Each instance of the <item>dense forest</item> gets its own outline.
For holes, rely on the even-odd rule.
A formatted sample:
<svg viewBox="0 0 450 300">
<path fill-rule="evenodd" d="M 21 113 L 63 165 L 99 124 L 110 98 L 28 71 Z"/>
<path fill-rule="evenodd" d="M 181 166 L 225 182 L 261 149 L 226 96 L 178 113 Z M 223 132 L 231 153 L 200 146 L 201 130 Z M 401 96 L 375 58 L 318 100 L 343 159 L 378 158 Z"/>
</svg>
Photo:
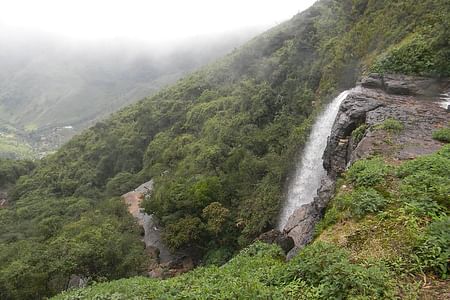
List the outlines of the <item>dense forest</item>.
<svg viewBox="0 0 450 300">
<path fill-rule="evenodd" d="M 287 262 L 280 247 L 256 242 L 245 249 L 223 266 L 212 265 L 200 268 L 181 276 L 166 280 L 158 280 L 140 277 L 105 283 L 59 295 L 56 299 L 68 300 L 79 299 L 272 299 L 299 299 L 303 300 L 334 299 L 418 299 L 421 282 L 416 279 L 416 275 L 434 274 L 446 279 L 449 273 L 448 260 L 450 253 L 450 219 L 448 215 L 450 204 L 448 193 L 450 189 L 450 145 L 446 145 L 436 153 L 415 159 L 398 166 L 386 164 L 381 156 L 356 162 L 340 181 L 337 195 L 332 201 L 323 219 L 316 229 L 316 240 L 301 250 L 299 254 Z M 343 245 L 339 240 L 346 232 L 352 232 L 347 243 Z M 448 279 L 443 285 L 441 295 L 448 293 Z M 435 298 L 432 294 L 420 299 L 447 299 Z"/>
<path fill-rule="evenodd" d="M 50 296 L 66 288 L 71 274 L 80 274 L 101 281 L 139 275 L 145 267 L 146 258 L 137 227 L 118 196 L 151 178 L 155 180 L 155 191 L 144 204 L 146 211 L 156 214 L 164 228 L 164 240 L 172 249 L 189 248 L 203 254 L 205 263 L 223 263 L 239 250 L 249 245 L 256 236 L 275 225 L 287 176 L 294 166 L 295 157 L 306 140 L 312 121 L 325 103 L 340 91 L 353 85 L 361 73 L 371 71 L 442 76 L 450 76 L 450 8 L 446 0 L 428 0 L 422 1 L 322 0 L 306 11 L 267 32 L 213 64 L 179 81 L 175 85 L 118 112 L 72 139 L 56 153 L 38 162 L 36 168 L 20 178 L 10 190 L 10 207 L 0 210 L 0 299 L 26 299 Z M 277 259 L 280 250 L 255 244 L 224 267 L 223 282 L 215 288 L 224 290 L 236 280 L 247 280 L 257 295 L 267 298 L 272 294 L 263 286 L 280 286 L 275 293 L 296 293 L 303 285 L 313 294 L 325 288 L 325 295 L 338 298 L 361 295 L 378 296 L 390 293 L 383 268 L 375 266 L 369 271 L 352 262 L 345 251 L 338 251 L 323 245 L 313 245 L 304 252 L 305 260 L 292 260 L 284 282 L 295 284 L 286 286 L 275 280 L 286 266 Z M 359 279 L 361 284 L 349 292 L 338 286 L 330 286 L 323 280 L 333 277 L 335 268 L 344 268 L 342 275 L 349 283 Z M 321 277 L 306 270 L 315 266 L 316 253 L 329 254 L 330 264 Z M 178 284 L 198 284 L 189 275 L 164 284 L 156 283 L 158 290 L 182 288 Z M 242 274 L 243 278 L 232 278 L 226 272 L 234 273 L 237 263 L 254 270 L 267 266 L 267 272 Z M 217 267 L 195 270 L 201 280 L 216 279 Z M 303 272 L 307 281 L 297 280 L 297 272 Z"/>
</svg>

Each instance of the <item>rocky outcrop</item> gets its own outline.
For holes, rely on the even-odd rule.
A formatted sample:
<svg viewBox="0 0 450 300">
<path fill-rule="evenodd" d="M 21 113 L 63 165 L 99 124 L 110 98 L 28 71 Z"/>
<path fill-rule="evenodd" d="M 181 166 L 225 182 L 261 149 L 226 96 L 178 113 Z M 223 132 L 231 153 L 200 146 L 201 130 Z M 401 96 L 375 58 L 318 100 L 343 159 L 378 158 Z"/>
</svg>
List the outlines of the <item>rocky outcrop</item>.
<svg viewBox="0 0 450 300">
<path fill-rule="evenodd" d="M 280 246 L 286 254 L 292 249 L 293 249 L 295 245 L 293 239 L 285 234 L 277 230 L 273 229 L 260 235 L 256 240 L 258 241 L 262 241 L 269 244 L 276 244 Z"/>
<path fill-rule="evenodd" d="M 420 95 L 432 97 L 435 97 L 442 88 L 441 83 L 435 79 L 426 77 L 422 77 L 401 75 L 391 75 L 371 74 L 362 78 L 359 84 L 364 88 L 371 89 L 379 89 L 384 91 L 388 94 L 399 95 L 409 95 L 413 96 Z"/>
<path fill-rule="evenodd" d="M 288 220 L 284 230 L 285 234 L 293 239 L 295 246 L 288 254 L 289 258 L 301 248 L 312 241 L 314 232 L 314 228 L 316 224 L 321 218 L 326 207 L 334 192 L 335 186 L 334 181 L 327 176 L 322 181 L 321 186 L 318 191 L 318 196 L 311 202 L 302 206 L 296 210 L 294 212 Z"/>
<path fill-rule="evenodd" d="M 432 132 L 438 128 L 446 126 L 450 120 L 450 115 L 441 105 L 439 95 L 449 88 L 450 84 L 448 80 L 439 80 L 427 78 L 396 75 L 385 76 L 371 75 L 362 79 L 360 87 L 354 89 L 342 103 L 324 154 L 324 166 L 330 176 L 334 178 L 343 172 L 355 160 L 372 155 L 381 154 L 395 160 L 411 159 L 421 155 L 436 152 L 443 144 L 432 139 Z M 376 127 L 388 119 L 393 119 L 401 123 L 403 129 L 395 133 L 384 130 L 378 130 Z M 354 140 L 351 132 L 364 123 L 367 129 L 359 140 Z"/>
<path fill-rule="evenodd" d="M 438 80 L 427 78 L 396 75 L 389 75 L 383 76 L 375 74 L 362 79 L 357 88 L 353 89 L 342 103 L 331 132 L 323 158 L 323 163 L 328 175 L 323 180 L 317 196 L 311 203 L 304 205 L 295 211 L 288 220 L 284 233 L 293 238 L 296 246 L 289 253 L 288 258 L 313 239 L 314 228 L 316 224 L 322 217 L 325 209 L 335 192 L 335 180 L 354 161 L 368 156 L 382 153 L 393 160 L 400 160 L 411 159 L 421 155 L 436 152 L 443 144 L 432 139 L 432 131 L 445 126 L 450 123 L 450 115 L 439 101 L 439 95 L 450 88 L 450 82 L 445 80 Z M 402 124 L 403 129 L 398 132 L 392 132 L 378 128 L 387 119 L 394 119 Z M 352 136 L 352 131 L 364 124 L 366 129 L 358 139 Z"/>
</svg>

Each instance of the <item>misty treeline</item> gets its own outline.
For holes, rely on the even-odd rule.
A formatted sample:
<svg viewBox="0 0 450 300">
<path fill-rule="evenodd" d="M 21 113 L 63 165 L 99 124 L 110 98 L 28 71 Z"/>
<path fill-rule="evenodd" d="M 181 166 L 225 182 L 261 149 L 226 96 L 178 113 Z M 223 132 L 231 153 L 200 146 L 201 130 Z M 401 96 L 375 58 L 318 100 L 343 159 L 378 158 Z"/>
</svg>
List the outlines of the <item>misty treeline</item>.
<svg viewBox="0 0 450 300">
<path fill-rule="evenodd" d="M 204 262 L 223 263 L 240 248 L 247 245 L 262 232 L 274 226 L 282 199 L 283 186 L 297 154 L 306 140 L 312 120 L 323 104 L 340 91 L 353 85 L 358 75 L 376 65 L 388 72 L 389 66 L 382 63 L 385 58 L 399 56 L 391 50 L 399 48 L 421 51 L 421 55 L 396 59 L 426 60 L 434 65 L 413 70 L 416 74 L 450 75 L 449 48 L 442 46 L 448 39 L 449 6 L 442 0 L 411 1 L 324 0 L 315 4 L 312 8 L 262 35 L 224 58 L 150 97 L 123 109 L 74 138 L 55 154 L 43 159 L 31 173 L 20 178 L 10 192 L 13 199 L 9 208 L 0 210 L 0 298 L 5 299 L 37 298 L 54 294 L 65 288 L 71 275 L 81 275 L 97 281 L 137 275 L 145 269 L 145 253 L 136 226 L 118 197 L 131 187 L 150 179 L 155 179 L 155 192 L 144 204 L 147 212 L 156 214 L 164 228 L 164 239 L 172 249 L 188 248 L 204 255 Z M 415 50 L 416 43 L 407 43 L 416 37 L 427 41 Z"/>
</svg>

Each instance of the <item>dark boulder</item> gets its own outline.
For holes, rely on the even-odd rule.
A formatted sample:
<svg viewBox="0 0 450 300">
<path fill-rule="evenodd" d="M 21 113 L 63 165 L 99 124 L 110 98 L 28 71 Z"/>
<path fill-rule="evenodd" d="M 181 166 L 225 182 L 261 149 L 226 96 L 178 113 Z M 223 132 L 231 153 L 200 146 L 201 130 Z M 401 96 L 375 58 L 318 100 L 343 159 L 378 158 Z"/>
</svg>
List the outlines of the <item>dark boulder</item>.
<svg viewBox="0 0 450 300">
<path fill-rule="evenodd" d="M 276 244 L 282 248 L 285 253 L 288 253 L 295 246 L 294 241 L 291 237 L 277 230 L 273 229 L 260 235 L 256 240 L 258 241 L 262 241 L 269 244 Z"/>
</svg>

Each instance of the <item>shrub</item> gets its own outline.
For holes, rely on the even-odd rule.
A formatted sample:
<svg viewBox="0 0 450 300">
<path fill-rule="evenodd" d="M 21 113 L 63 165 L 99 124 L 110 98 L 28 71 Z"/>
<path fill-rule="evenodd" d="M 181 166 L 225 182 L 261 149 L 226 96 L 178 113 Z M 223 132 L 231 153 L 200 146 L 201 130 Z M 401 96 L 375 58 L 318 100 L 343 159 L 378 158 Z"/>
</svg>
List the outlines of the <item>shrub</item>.
<svg viewBox="0 0 450 300">
<path fill-rule="evenodd" d="M 403 178 L 415 174 L 419 172 L 425 172 L 436 175 L 444 177 L 450 177 L 450 159 L 448 159 L 446 155 L 447 148 L 443 148 L 436 154 L 428 155 L 419 157 L 411 161 L 406 162 L 400 166 L 397 172 L 397 176 Z"/>
<path fill-rule="evenodd" d="M 162 236 L 164 240 L 171 249 L 176 249 L 181 247 L 186 246 L 190 243 L 199 239 L 201 233 L 202 227 L 202 223 L 199 218 L 190 216 L 186 216 L 178 220 L 177 222 L 169 224 L 165 229 Z"/>
<path fill-rule="evenodd" d="M 126 172 L 120 172 L 115 176 L 108 181 L 106 185 L 106 192 L 108 195 L 119 196 L 123 194 L 133 190 L 136 186 L 137 188 L 137 183 L 135 182 L 135 178 L 133 174 Z"/>
<path fill-rule="evenodd" d="M 224 247 L 216 249 L 210 250 L 205 254 L 204 259 L 204 265 L 215 265 L 219 266 L 224 264 L 229 260 L 233 253 L 231 249 Z"/>
<path fill-rule="evenodd" d="M 360 161 L 355 162 L 347 172 L 347 176 L 351 182 L 358 186 L 373 186 L 381 184 L 385 181 L 385 178 L 388 174 L 388 166 L 384 163 L 383 159 L 379 157 L 375 157 L 375 158 L 359 160 Z"/>
<path fill-rule="evenodd" d="M 450 144 L 448 144 L 444 146 L 436 153 L 440 156 L 446 158 L 450 160 Z"/>
<path fill-rule="evenodd" d="M 431 45 L 424 36 L 417 34 L 404 39 L 398 46 L 392 48 L 378 58 L 378 59 L 372 67 L 371 71 L 379 73 L 396 73 L 413 75 L 414 74 L 430 74 L 435 73 L 438 67 L 436 64 L 434 52 Z"/>
<path fill-rule="evenodd" d="M 450 143 L 450 128 L 448 127 L 446 128 L 442 128 L 435 131 L 434 131 L 432 135 L 433 139 L 435 139 L 442 142 Z"/>
<path fill-rule="evenodd" d="M 432 270 L 443 278 L 447 278 L 449 273 L 450 245 L 450 217 L 446 216 L 435 221 L 429 225 L 421 244 L 416 251 L 421 267 L 425 270 Z"/>
<path fill-rule="evenodd" d="M 316 287 L 308 285 L 306 282 L 301 279 L 295 279 L 287 284 L 282 290 L 283 295 L 288 299 L 307 300 L 313 300 L 324 299 L 322 290 L 324 288 L 320 285 Z"/>
<path fill-rule="evenodd" d="M 321 289 L 321 299 L 345 299 L 349 297 L 382 298 L 384 299 L 392 297 L 388 270 L 382 266 L 374 266 L 366 267 L 352 263 L 350 261 L 348 252 L 334 245 L 321 242 L 317 242 L 304 248 L 289 264 L 286 269 L 285 273 L 290 275 L 292 281 L 296 278 L 300 278 L 308 284 Z"/>
<path fill-rule="evenodd" d="M 362 124 L 354 130 L 352 132 L 352 137 L 355 144 L 359 143 L 361 141 L 365 134 L 367 129 L 368 129 L 368 125 L 366 124 Z"/>
<path fill-rule="evenodd" d="M 384 130 L 393 133 L 397 133 L 401 132 L 404 128 L 404 125 L 399 121 L 393 118 L 387 118 L 384 122 L 380 124 L 375 127 L 377 129 Z"/>
<path fill-rule="evenodd" d="M 371 213 L 375 213 L 383 209 L 386 205 L 388 201 L 379 193 L 375 189 L 371 188 L 365 188 L 361 187 L 356 189 L 351 195 L 350 209 L 351 209 L 353 215 L 359 218 Z"/>
<path fill-rule="evenodd" d="M 441 176 L 425 171 L 418 171 L 417 173 L 410 175 L 403 179 L 400 187 L 401 195 L 404 201 L 410 202 L 410 201 L 426 203 L 427 202 L 434 202 L 445 207 L 450 207 L 450 176 Z M 427 204 L 423 204 L 428 206 Z"/>
</svg>

